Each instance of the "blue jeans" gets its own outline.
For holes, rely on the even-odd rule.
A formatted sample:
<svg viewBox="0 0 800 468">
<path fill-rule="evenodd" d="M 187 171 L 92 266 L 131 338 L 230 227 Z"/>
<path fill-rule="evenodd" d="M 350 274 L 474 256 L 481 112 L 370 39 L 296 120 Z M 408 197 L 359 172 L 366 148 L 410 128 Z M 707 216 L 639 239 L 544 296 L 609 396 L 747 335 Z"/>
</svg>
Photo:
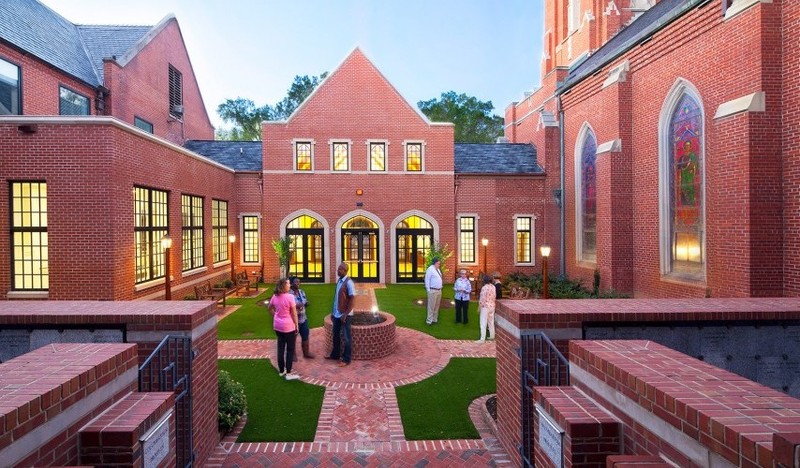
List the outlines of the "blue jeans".
<svg viewBox="0 0 800 468">
<path fill-rule="evenodd" d="M 341 318 L 332 317 L 332 339 L 333 345 L 331 353 L 331 358 L 338 359 L 341 357 L 341 360 L 346 363 L 350 363 L 351 359 L 352 349 L 351 321 L 352 317 L 348 317 L 344 324 Z M 342 343 L 343 345 L 343 353 L 342 350 Z"/>
<path fill-rule="evenodd" d="M 307 319 L 305 322 L 299 323 L 299 333 L 302 342 L 308 341 L 310 331 Z"/>
</svg>

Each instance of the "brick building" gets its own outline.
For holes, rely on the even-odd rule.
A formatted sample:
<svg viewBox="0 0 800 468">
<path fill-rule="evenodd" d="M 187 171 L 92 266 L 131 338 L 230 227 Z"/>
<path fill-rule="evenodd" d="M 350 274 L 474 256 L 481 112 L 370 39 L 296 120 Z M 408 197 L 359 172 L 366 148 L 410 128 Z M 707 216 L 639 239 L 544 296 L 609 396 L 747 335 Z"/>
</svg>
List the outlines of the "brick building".
<svg viewBox="0 0 800 468">
<path fill-rule="evenodd" d="M 559 245 L 553 254 L 566 275 L 590 281 L 596 269 L 600 274 L 601 286 L 645 297 L 763 296 L 798 295 L 796 214 L 797 106 L 796 48 L 800 8 L 795 2 L 747 0 L 632 0 L 601 2 L 582 0 L 550 0 L 545 3 L 545 32 L 541 87 L 506 108 L 506 137 L 512 142 L 533 144 L 547 175 L 545 192 L 558 202 L 547 211 L 546 241 Z"/>
</svg>

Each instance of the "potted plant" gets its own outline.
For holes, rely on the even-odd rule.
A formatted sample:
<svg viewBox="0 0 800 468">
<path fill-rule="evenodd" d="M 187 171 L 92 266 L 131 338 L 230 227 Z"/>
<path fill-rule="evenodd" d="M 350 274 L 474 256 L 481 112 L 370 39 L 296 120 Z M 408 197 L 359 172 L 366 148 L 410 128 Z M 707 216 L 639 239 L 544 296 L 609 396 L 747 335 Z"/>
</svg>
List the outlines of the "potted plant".
<svg viewBox="0 0 800 468">
<path fill-rule="evenodd" d="M 289 270 L 289 262 L 291 254 L 291 248 L 293 243 L 293 239 L 289 235 L 272 240 L 272 246 L 277 256 L 280 270 L 280 277 L 286 277 Z"/>
</svg>

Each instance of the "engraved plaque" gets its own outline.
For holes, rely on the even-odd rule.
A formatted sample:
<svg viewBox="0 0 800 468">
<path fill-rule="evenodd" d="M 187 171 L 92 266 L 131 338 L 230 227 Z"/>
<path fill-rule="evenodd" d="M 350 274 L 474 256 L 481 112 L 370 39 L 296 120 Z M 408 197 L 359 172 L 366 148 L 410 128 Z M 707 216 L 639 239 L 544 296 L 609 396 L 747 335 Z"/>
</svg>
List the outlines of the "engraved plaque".
<svg viewBox="0 0 800 468">
<path fill-rule="evenodd" d="M 158 422 L 154 428 L 140 439 L 142 446 L 142 454 L 143 466 L 146 468 L 156 468 L 159 464 L 169 453 L 170 448 L 169 437 L 169 423 L 170 411 L 162 420 Z"/>
<path fill-rule="evenodd" d="M 779 356 L 763 356 L 758 362 L 758 383 L 777 390 L 782 391 L 784 379 L 784 371 L 785 361 Z"/>
<path fill-rule="evenodd" d="M 783 349 L 783 353 L 789 356 L 800 356 L 800 326 L 789 326 L 783 330 Z"/>
<path fill-rule="evenodd" d="M 752 358 L 745 358 L 733 355 L 732 358 L 725 370 L 727 370 L 741 376 L 754 381 L 757 381 L 758 375 L 757 361 L 751 357 Z"/>
<path fill-rule="evenodd" d="M 728 330 L 724 327 L 703 327 L 700 331 L 700 354 L 704 356 L 719 355 L 724 356 L 728 354 L 726 345 L 729 338 Z"/>
<path fill-rule="evenodd" d="M 539 417 L 539 431 L 538 444 L 541 449 L 553 463 L 556 467 L 563 468 L 563 439 L 564 431 L 537 405 L 536 410 Z"/>
<path fill-rule="evenodd" d="M 13 358 L 29 352 L 30 348 L 30 336 L 27 330 L 17 330 L 12 329 L 8 330 L 0 330 L 0 362 L 5 362 Z"/>
</svg>

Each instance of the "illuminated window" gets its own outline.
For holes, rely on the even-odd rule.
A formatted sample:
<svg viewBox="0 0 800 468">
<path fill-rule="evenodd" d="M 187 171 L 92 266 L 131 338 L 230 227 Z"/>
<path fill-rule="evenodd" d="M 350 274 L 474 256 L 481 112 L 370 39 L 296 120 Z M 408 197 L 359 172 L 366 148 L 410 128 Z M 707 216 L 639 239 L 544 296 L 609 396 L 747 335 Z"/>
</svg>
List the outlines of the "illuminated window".
<svg viewBox="0 0 800 468">
<path fill-rule="evenodd" d="M 462 263 L 475 263 L 475 217 L 469 216 L 462 216 L 459 220 L 460 231 L 459 244 L 459 261 Z"/>
<path fill-rule="evenodd" d="M 332 151 L 333 159 L 332 170 L 336 172 L 346 172 L 350 171 L 350 144 L 347 142 L 332 142 Z"/>
<path fill-rule="evenodd" d="M 204 265 L 203 212 L 204 205 L 202 197 L 187 195 L 182 195 L 182 268 L 184 272 Z"/>
<path fill-rule="evenodd" d="M 260 263 L 260 249 L 259 220 L 257 216 L 247 215 L 242 216 L 242 224 L 243 240 L 242 244 L 243 248 L 243 263 Z"/>
<path fill-rule="evenodd" d="M 382 172 L 386 171 L 386 143 L 381 142 L 379 143 L 369 142 L 369 152 L 370 156 L 369 163 L 369 171 Z"/>
<path fill-rule="evenodd" d="M 90 115 L 90 103 L 89 98 L 76 92 L 62 86 L 59 89 L 59 111 L 60 115 Z"/>
<path fill-rule="evenodd" d="M 20 67 L 2 59 L 0 59 L 0 115 L 21 115 L 21 84 Z"/>
<path fill-rule="evenodd" d="M 311 141 L 296 141 L 294 146 L 295 156 L 294 160 L 295 162 L 295 171 L 306 172 L 313 171 L 313 146 Z"/>
<path fill-rule="evenodd" d="M 515 262 L 519 264 L 528 263 L 532 263 L 531 250 L 532 252 L 532 217 L 521 216 L 515 219 L 516 244 L 515 253 Z"/>
<path fill-rule="evenodd" d="M 141 187 L 134 187 L 134 220 L 135 254 L 135 282 L 139 283 L 165 277 L 164 252 L 161 243 L 161 238 L 168 233 L 168 192 Z"/>
<path fill-rule="evenodd" d="M 11 230 L 12 290 L 47 290 L 49 285 L 48 240 L 47 184 L 43 182 L 12 182 L 10 189 L 11 215 Z"/>
<path fill-rule="evenodd" d="M 422 171 L 423 165 L 423 154 L 422 156 L 423 147 L 422 143 L 405 143 L 406 155 L 406 163 L 405 167 L 407 172 L 418 172 Z"/>
<path fill-rule="evenodd" d="M 289 276 L 298 276 L 302 281 L 323 282 L 324 258 L 325 251 L 324 244 L 324 225 L 312 216 L 302 215 L 289 222 L 286 228 L 286 234 L 291 240 L 289 266 Z"/>
<path fill-rule="evenodd" d="M 580 144 L 576 157 L 577 178 L 579 185 L 577 197 L 581 201 L 577 206 L 577 224 L 576 222 L 578 241 L 577 252 L 579 261 L 590 262 L 596 262 L 596 200 L 597 196 L 596 165 L 596 159 L 597 145 L 595 135 L 586 125 L 580 134 L 579 140 Z"/>
<path fill-rule="evenodd" d="M 213 262 L 216 263 L 228 260 L 229 256 L 228 247 L 229 243 L 228 236 L 228 202 L 220 200 L 212 199 L 212 227 L 213 249 Z"/>
</svg>

